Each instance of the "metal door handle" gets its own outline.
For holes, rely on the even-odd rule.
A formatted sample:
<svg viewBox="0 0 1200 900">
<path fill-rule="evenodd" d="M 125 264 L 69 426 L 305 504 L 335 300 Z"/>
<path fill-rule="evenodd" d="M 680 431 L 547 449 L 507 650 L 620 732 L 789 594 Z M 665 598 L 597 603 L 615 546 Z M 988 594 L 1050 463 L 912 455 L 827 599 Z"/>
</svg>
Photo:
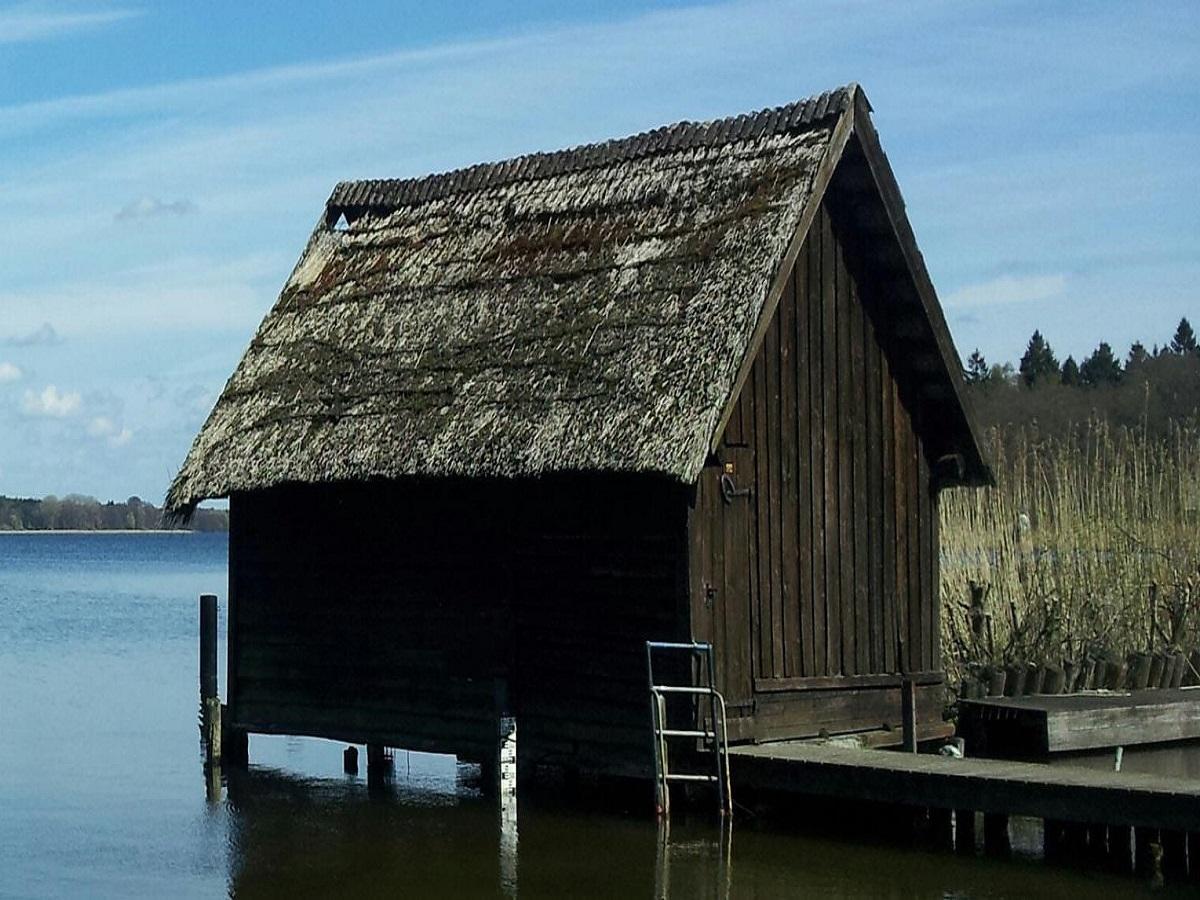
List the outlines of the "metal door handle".
<svg viewBox="0 0 1200 900">
<path fill-rule="evenodd" d="M 749 496 L 751 493 L 751 488 L 738 489 L 732 476 L 728 473 L 722 474 L 720 483 L 723 500 L 727 503 L 731 503 L 735 497 Z"/>
</svg>

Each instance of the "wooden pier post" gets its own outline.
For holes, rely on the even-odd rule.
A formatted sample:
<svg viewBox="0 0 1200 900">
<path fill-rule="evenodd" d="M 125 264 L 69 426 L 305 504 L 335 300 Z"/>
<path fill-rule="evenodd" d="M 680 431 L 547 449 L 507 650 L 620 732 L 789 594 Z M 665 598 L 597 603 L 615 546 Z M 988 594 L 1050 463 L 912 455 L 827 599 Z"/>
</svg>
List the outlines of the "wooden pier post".
<svg viewBox="0 0 1200 900">
<path fill-rule="evenodd" d="M 343 752 L 343 770 L 346 775 L 357 775 L 359 770 L 359 761 L 358 763 L 359 752 L 357 746 L 348 746 Z"/>
<path fill-rule="evenodd" d="M 973 855 L 976 851 L 976 815 L 974 810 L 959 809 L 954 812 L 955 830 L 955 851 L 963 855 Z"/>
<path fill-rule="evenodd" d="M 200 595 L 199 622 L 199 645 L 200 649 L 199 662 L 200 695 L 202 701 L 217 696 L 217 596 L 209 594 Z"/>
<path fill-rule="evenodd" d="M 1147 689 L 1150 680 L 1153 657 L 1148 653 L 1139 653 L 1132 658 L 1126 683 L 1127 687 L 1137 690 Z"/>
<path fill-rule="evenodd" d="M 915 683 L 912 678 L 904 678 L 901 683 L 902 719 L 902 729 L 903 751 L 913 753 L 917 753 L 917 721 Z"/>
<path fill-rule="evenodd" d="M 222 706 L 218 697 L 210 696 L 204 698 L 203 715 L 203 737 L 208 765 L 219 766 L 222 756 Z"/>
<path fill-rule="evenodd" d="M 369 785 L 379 785 L 391 777 L 393 770 L 393 761 L 384 745 L 376 743 L 367 743 L 367 776 Z"/>
<path fill-rule="evenodd" d="M 1181 831 L 1169 830 L 1163 830 L 1160 835 L 1160 844 L 1162 848 L 1162 867 L 1164 876 L 1171 881 L 1181 881 L 1186 877 L 1188 868 L 1187 849 L 1187 834 Z"/>
<path fill-rule="evenodd" d="M 1138 875 L 1148 878 L 1156 883 L 1160 883 L 1162 879 L 1162 862 L 1163 852 L 1158 829 L 1138 827 L 1134 829 L 1134 858 L 1135 870 Z"/>
<path fill-rule="evenodd" d="M 984 851 L 988 856 L 1005 857 L 1011 855 L 1011 842 L 1008 829 L 1009 819 L 1007 815 L 998 813 L 984 813 Z"/>
<path fill-rule="evenodd" d="M 1194 882 L 1200 882 L 1200 833 L 1194 832 L 1189 832 L 1186 839 L 1189 864 L 1189 869 L 1190 879 Z"/>
<path fill-rule="evenodd" d="M 1112 870 L 1121 874 L 1132 874 L 1134 870 L 1133 845 L 1133 829 L 1126 825 L 1113 825 L 1109 827 L 1108 844 L 1108 854 L 1109 866 Z"/>
</svg>

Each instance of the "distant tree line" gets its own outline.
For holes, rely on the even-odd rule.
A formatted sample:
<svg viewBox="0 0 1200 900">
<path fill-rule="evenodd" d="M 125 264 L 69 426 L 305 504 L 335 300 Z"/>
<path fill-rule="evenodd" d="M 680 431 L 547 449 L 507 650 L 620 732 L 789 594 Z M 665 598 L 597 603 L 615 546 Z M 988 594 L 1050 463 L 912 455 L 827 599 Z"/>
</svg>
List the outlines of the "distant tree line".
<svg viewBox="0 0 1200 900">
<path fill-rule="evenodd" d="M 984 426 L 1034 426 L 1045 436 L 1063 433 L 1074 425 L 1100 418 L 1115 426 L 1145 428 L 1150 436 L 1166 434 L 1172 424 L 1200 417 L 1200 350 L 1192 325 L 1183 317 L 1169 342 L 1149 349 L 1136 340 L 1121 360 L 1108 342 L 1101 342 L 1090 355 L 1078 362 L 1070 355 L 1061 364 L 1047 338 L 1035 330 L 1016 368 L 1009 363 L 990 365 L 977 348 L 968 359 L 963 373 L 973 395 L 977 412 Z"/>
<path fill-rule="evenodd" d="M 72 494 L 62 497 L 48 496 L 41 499 L 12 498 L 0 496 L 0 531 L 91 530 L 169 530 L 175 527 L 165 521 L 162 509 L 135 496 L 123 502 L 100 502 L 94 497 Z M 193 530 L 215 532 L 228 530 L 228 511 L 199 508 L 187 526 Z"/>
</svg>

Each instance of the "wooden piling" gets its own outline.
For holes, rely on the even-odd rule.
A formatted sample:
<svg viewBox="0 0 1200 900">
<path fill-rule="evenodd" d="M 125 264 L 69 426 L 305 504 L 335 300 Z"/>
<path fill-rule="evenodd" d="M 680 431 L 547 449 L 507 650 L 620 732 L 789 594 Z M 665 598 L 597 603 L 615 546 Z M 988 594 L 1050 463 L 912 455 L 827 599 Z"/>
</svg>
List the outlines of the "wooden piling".
<svg viewBox="0 0 1200 900">
<path fill-rule="evenodd" d="M 992 667 L 986 671 L 987 679 L 987 696 L 992 697 L 1004 696 L 1005 691 L 1006 673 L 1004 669 L 1000 667 Z"/>
<path fill-rule="evenodd" d="M 1139 827 L 1134 829 L 1134 861 L 1135 871 L 1139 876 L 1159 880 L 1162 876 L 1162 848 L 1159 842 L 1159 829 Z"/>
<path fill-rule="evenodd" d="M 1142 690 L 1147 688 L 1151 677 L 1151 668 L 1153 664 L 1153 657 L 1147 653 L 1137 653 L 1130 656 L 1128 675 L 1126 681 L 1126 687 L 1136 690 Z"/>
<path fill-rule="evenodd" d="M 1059 694 L 1063 693 L 1066 680 L 1065 673 L 1063 669 L 1053 666 L 1045 666 L 1043 672 L 1042 693 L 1049 694 Z"/>
<path fill-rule="evenodd" d="M 1043 822 L 1043 856 L 1047 861 L 1056 862 L 1063 860 L 1067 856 L 1066 823 L 1060 820 L 1046 819 Z"/>
<path fill-rule="evenodd" d="M 222 706 L 218 697 L 212 696 L 204 698 L 203 719 L 204 742 L 207 762 L 211 765 L 216 766 L 220 764 L 222 755 Z"/>
<path fill-rule="evenodd" d="M 1072 660 L 1065 660 L 1063 666 L 1063 693 L 1072 693 L 1076 691 L 1078 682 L 1081 672 L 1081 666 L 1076 663 Z"/>
<path fill-rule="evenodd" d="M 1160 688 L 1166 664 L 1166 658 L 1164 654 L 1158 653 L 1151 657 L 1150 669 L 1147 687 L 1154 688 Z"/>
<path fill-rule="evenodd" d="M 1006 814 L 992 813 L 984 813 L 984 850 L 987 855 L 1001 857 L 1008 857 L 1011 853 L 1011 843 L 1008 829 L 1009 818 Z"/>
<path fill-rule="evenodd" d="M 346 747 L 343 753 L 343 769 L 345 774 L 352 775 L 357 775 L 359 770 L 359 765 L 358 761 L 359 753 L 358 748 L 354 746 Z"/>
<path fill-rule="evenodd" d="M 930 808 L 928 812 L 929 834 L 934 847 L 940 850 L 952 850 L 954 846 L 954 827 L 951 809 Z"/>
<path fill-rule="evenodd" d="M 217 596 L 205 593 L 199 597 L 199 644 L 200 648 L 199 667 L 200 694 L 202 701 L 217 696 Z"/>
<path fill-rule="evenodd" d="M 1024 686 L 1026 678 L 1026 666 L 1023 664 L 1013 664 L 1006 667 L 1005 672 L 1004 696 L 1020 696 L 1024 694 Z"/>
<path fill-rule="evenodd" d="M 1187 874 L 1187 834 L 1181 831 L 1169 830 L 1163 830 L 1160 834 L 1160 844 L 1162 848 L 1162 866 L 1164 877 L 1170 881 L 1183 880 Z"/>
<path fill-rule="evenodd" d="M 917 753 L 917 721 L 915 683 L 912 678 L 903 678 L 901 685 L 902 717 L 902 728 L 903 750 L 912 753 Z"/>
<path fill-rule="evenodd" d="M 1041 694 L 1044 671 L 1043 667 L 1039 664 L 1035 663 L 1031 663 L 1027 665 L 1026 676 L 1023 693 L 1027 695 Z"/>
<path fill-rule="evenodd" d="M 1170 682 L 1169 687 L 1176 690 L 1182 686 L 1184 678 L 1187 674 L 1188 664 L 1186 656 L 1181 651 L 1177 651 L 1173 656 L 1173 663 L 1172 676 Z"/>
<path fill-rule="evenodd" d="M 959 809 L 954 812 L 955 828 L 955 850 L 960 854 L 973 856 L 976 851 L 976 815 L 974 810 Z"/>
<path fill-rule="evenodd" d="M 1190 879 L 1194 882 L 1200 882 L 1200 833 L 1196 832 L 1189 832 L 1186 839 L 1189 864 L 1189 871 Z"/>
<path fill-rule="evenodd" d="M 1124 682 L 1128 673 L 1128 665 L 1120 660 L 1111 660 L 1105 664 L 1104 684 L 1096 684 L 1097 688 L 1107 688 L 1112 691 L 1121 690 L 1121 686 Z"/>
<path fill-rule="evenodd" d="M 1121 874 L 1130 874 L 1134 871 L 1133 850 L 1133 829 L 1126 825 L 1110 825 L 1108 831 L 1108 867 L 1112 870 Z"/>
</svg>

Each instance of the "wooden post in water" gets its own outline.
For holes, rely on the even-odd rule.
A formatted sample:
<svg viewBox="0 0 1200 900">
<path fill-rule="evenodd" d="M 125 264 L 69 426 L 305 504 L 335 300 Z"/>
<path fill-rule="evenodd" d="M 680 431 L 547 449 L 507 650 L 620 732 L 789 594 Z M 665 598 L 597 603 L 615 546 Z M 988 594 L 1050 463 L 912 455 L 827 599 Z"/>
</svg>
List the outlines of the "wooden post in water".
<svg viewBox="0 0 1200 900">
<path fill-rule="evenodd" d="M 204 732 L 204 741 L 208 763 L 213 766 L 219 765 L 222 757 L 222 707 L 218 697 L 213 696 L 204 698 L 203 716 Z"/>
<path fill-rule="evenodd" d="M 1189 832 L 1186 839 L 1189 864 L 1189 869 L 1190 879 L 1194 882 L 1200 882 L 1200 833 L 1193 832 Z"/>
<path fill-rule="evenodd" d="M 209 594 L 200 595 L 199 614 L 199 645 L 200 649 L 199 666 L 200 696 L 202 701 L 217 696 L 217 596 Z"/>
<path fill-rule="evenodd" d="M 1187 873 L 1187 836 L 1185 832 L 1170 830 L 1162 830 L 1160 837 L 1160 844 L 1162 848 L 1162 864 L 1164 876 L 1173 881 L 1183 879 Z"/>
<path fill-rule="evenodd" d="M 976 830 L 975 811 L 960 809 L 954 812 L 955 828 L 955 851 L 963 855 L 974 855 L 976 848 Z"/>
<path fill-rule="evenodd" d="M 1138 653 L 1131 658 L 1126 686 L 1131 689 L 1142 690 L 1148 687 L 1150 681 L 1153 658 L 1149 653 Z"/>
<path fill-rule="evenodd" d="M 1135 848 L 1134 856 L 1135 864 L 1135 870 L 1138 875 L 1148 878 L 1156 883 L 1160 883 L 1162 879 L 1162 860 L 1163 854 L 1158 829 L 1141 827 L 1134 828 Z"/>
<path fill-rule="evenodd" d="M 1011 843 L 1008 828 L 1009 820 L 1007 815 L 1000 813 L 984 813 L 984 851 L 987 855 L 999 857 L 1008 857 L 1011 853 Z"/>
<path fill-rule="evenodd" d="M 1134 871 L 1133 858 L 1133 829 L 1127 825 L 1113 825 L 1109 827 L 1108 842 L 1108 858 L 1111 869 L 1122 874 L 1130 874 Z"/>
<path fill-rule="evenodd" d="M 917 715 L 916 706 L 915 683 L 913 679 L 906 677 L 901 682 L 902 721 L 903 751 L 913 753 L 917 753 Z"/>
</svg>

